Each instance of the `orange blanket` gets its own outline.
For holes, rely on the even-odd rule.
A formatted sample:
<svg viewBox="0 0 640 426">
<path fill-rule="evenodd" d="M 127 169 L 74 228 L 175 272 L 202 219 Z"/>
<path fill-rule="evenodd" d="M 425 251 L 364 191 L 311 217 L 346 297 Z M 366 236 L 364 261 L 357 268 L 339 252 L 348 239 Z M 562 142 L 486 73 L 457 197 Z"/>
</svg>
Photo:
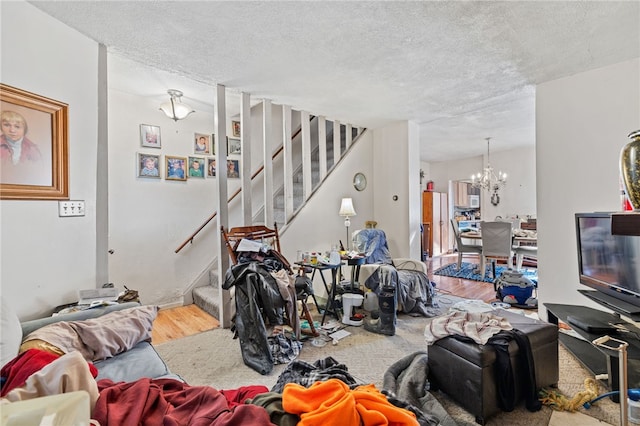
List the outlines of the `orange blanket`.
<svg viewBox="0 0 640 426">
<path fill-rule="evenodd" d="M 392 405 L 380 391 L 372 384 L 360 386 L 352 390 L 342 381 L 335 379 L 316 382 L 308 388 L 292 383 L 285 385 L 283 393 L 283 407 L 286 412 L 297 414 L 300 418 L 299 426 L 305 426 L 334 424 L 338 418 L 342 426 L 381 425 L 401 426 L 406 425 L 418 425 L 415 415 L 409 411 Z"/>
</svg>

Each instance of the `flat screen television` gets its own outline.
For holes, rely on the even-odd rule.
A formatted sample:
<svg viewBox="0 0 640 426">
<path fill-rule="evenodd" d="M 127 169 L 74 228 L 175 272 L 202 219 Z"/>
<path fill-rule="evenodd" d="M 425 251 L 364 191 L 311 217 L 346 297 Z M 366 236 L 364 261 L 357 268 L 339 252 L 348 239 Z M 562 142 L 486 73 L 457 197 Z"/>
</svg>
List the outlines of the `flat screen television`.
<svg viewBox="0 0 640 426">
<path fill-rule="evenodd" d="M 590 287 L 595 290 L 579 291 L 584 295 L 609 308 L 619 313 L 629 315 L 635 318 L 640 316 L 640 236 L 612 235 L 611 230 L 611 213 L 577 213 L 575 215 L 579 276 L 580 283 Z"/>
</svg>

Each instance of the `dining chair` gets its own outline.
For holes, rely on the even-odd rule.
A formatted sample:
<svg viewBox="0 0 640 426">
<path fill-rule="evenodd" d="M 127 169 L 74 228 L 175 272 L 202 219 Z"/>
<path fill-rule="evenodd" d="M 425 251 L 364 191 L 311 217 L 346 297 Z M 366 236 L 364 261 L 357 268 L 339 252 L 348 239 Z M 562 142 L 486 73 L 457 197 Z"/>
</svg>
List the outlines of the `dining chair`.
<svg viewBox="0 0 640 426">
<path fill-rule="evenodd" d="M 460 270 L 464 253 L 467 253 L 481 255 L 482 251 L 482 245 L 478 245 L 472 244 L 468 245 L 463 243 L 460 233 L 457 220 L 453 219 L 450 219 L 452 225 L 457 247 L 458 254 L 457 269 Z"/>
<path fill-rule="evenodd" d="M 495 264 L 498 259 L 506 259 L 509 269 L 512 269 L 513 263 L 513 244 L 512 240 L 513 234 L 511 222 L 489 222 L 481 221 L 482 244 L 481 265 L 481 275 L 487 275 L 485 271 L 487 260 L 491 260 L 493 278 L 496 279 Z"/>
</svg>

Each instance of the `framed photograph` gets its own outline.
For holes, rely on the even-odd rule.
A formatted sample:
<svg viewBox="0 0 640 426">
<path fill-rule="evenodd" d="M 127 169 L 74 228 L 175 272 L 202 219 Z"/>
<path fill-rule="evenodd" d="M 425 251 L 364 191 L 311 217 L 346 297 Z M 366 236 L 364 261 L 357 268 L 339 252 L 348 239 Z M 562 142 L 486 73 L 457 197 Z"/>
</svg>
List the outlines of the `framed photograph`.
<svg viewBox="0 0 640 426">
<path fill-rule="evenodd" d="M 194 154 L 210 155 L 213 154 L 213 135 L 204 134 L 200 133 L 194 133 Z"/>
<path fill-rule="evenodd" d="M 227 142 L 228 154 L 229 155 L 237 155 L 241 154 L 241 143 L 240 139 L 228 138 Z"/>
<path fill-rule="evenodd" d="M 170 180 L 178 180 L 183 181 L 187 179 L 186 173 L 187 167 L 187 157 L 168 156 L 168 154 L 165 158 L 165 179 Z"/>
<path fill-rule="evenodd" d="M 204 157 L 194 157 L 190 156 L 188 159 L 189 168 L 188 169 L 188 178 L 205 178 L 205 165 L 206 161 Z"/>
<path fill-rule="evenodd" d="M 143 178 L 160 178 L 160 155 L 155 155 L 143 153 L 138 153 L 137 157 L 138 177 Z"/>
<path fill-rule="evenodd" d="M 0 120 L 1 124 L 0 147 L 0 199 L 69 200 L 68 191 L 69 182 L 68 157 L 68 105 L 64 103 L 0 83 Z"/>
<path fill-rule="evenodd" d="M 240 138 L 241 134 L 240 129 L 240 121 L 232 121 L 232 133 L 233 137 Z"/>
<path fill-rule="evenodd" d="M 140 125 L 140 130 L 141 146 L 144 147 L 157 148 L 161 148 L 161 142 L 160 127 L 158 126 L 143 124 Z"/>
<path fill-rule="evenodd" d="M 240 178 L 239 171 L 239 160 L 235 159 L 228 159 L 227 162 L 227 177 L 230 178 Z"/>
<path fill-rule="evenodd" d="M 207 158 L 207 177 L 216 177 L 216 158 L 214 157 L 209 157 L 211 158 Z"/>
</svg>

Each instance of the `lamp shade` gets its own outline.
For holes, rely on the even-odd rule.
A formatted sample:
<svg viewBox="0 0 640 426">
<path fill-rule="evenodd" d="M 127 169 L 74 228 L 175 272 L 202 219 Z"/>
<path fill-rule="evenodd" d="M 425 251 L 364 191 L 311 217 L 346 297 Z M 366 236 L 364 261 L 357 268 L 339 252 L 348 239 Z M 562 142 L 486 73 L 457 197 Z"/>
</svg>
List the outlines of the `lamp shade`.
<svg viewBox="0 0 640 426">
<path fill-rule="evenodd" d="M 342 216 L 346 217 L 355 216 L 356 214 L 353 204 L 352 198 L 343 198 L 341 202 L 341 206 L 340 208 L 339 215 Z"/>
<path fill-rule="evenodd" d="M 164 112 L 166 116 L 176 121 L 186 118 L 191 113 L 196 112 L 189 106 L 181 102 L 182 92 L 174 89 L 170 89 L 167 91 L 170 96 L 170 100 L 161 104 L 159 109 Z"/>
</svg>

